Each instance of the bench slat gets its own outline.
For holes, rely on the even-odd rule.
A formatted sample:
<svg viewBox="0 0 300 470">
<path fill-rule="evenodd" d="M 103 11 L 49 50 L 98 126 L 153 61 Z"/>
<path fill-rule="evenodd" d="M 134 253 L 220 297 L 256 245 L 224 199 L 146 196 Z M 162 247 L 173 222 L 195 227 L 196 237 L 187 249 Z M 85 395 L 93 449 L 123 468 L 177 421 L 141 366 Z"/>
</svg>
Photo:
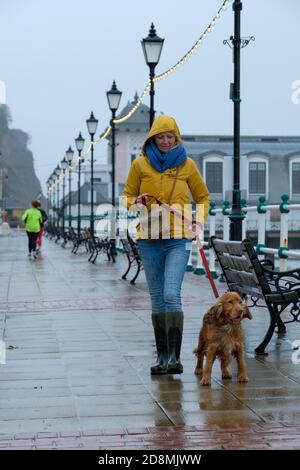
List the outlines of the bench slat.
<svg viewBox="0 0 300 470">
<path fill-rule="evenodd" d="M 224 253 L 219 255 L 219 258 L 222 263 L 223 269 L 229 268 L 236 269 L 248 272 L 253 272 L 253 268 L 251 266 L 251 262 L 250 264 L 249 259 L 243 256 L 239 256 L 229 255 L 228 253 Z"/>
<path fill-rule="evenodd" d="M 235 284 L 239 284 L 242 286 L 252 287 L 256 287 L 259 288 L 259 284 L 255 275 L 252 274 L 244 271 L 239 271 L 231 269 L 224 269 L 226 277 L 229 282 L 234 282 Z"/>
<path fill-rule="evenodd" d="M 228 286 L 229 290 L 237 292 L 241 294 L 247 295 L 258 298 L 259 299 L 264 299 L 264 296 L 259 288 L 243 286 L 239 285 L 241 284 L 232 283 L 228 283 Z"/>
<path fill-rule="evenodd" d="M 231 255 L 243 256 L 244 252 L 243 247 L 240 242 L 235 241 L 227 242 L 222 240 L 214 239 L 213 245 L 216 252 L 221 253 L 227 253 Z"/>
</svg>

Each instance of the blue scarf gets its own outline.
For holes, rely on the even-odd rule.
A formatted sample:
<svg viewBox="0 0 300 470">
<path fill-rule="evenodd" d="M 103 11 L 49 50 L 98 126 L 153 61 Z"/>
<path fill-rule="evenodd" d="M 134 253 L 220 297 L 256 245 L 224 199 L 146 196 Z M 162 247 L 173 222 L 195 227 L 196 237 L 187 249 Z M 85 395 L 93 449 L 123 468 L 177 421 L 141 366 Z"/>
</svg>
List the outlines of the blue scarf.
<svg viewBox="0 0 300 470">
<path fill-rule="evenodd" d="M 179 165 L 185 162 L 187 158 L 186 151 L 183 145 L 179 145 L 169 151 L 165 153 L 160 152 L 160 151 L 156 145 L 151 139 L 146 144 L 145 148 L 145 152 L 147 156 L 152 167 L 161 173 L 168 169 L 177 167 Z"/>
</svg>

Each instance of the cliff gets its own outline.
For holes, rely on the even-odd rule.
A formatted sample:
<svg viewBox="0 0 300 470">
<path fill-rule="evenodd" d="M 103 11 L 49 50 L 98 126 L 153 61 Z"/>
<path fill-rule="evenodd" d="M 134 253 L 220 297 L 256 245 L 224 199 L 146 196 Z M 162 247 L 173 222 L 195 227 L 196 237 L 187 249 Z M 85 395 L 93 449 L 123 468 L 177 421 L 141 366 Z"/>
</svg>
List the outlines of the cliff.
<svg viewBox="0 0 300 470">
<path fill-rule="evenodd" d="M 41 186 L 34 169 L 34 161 L 32 152 L 27 147 L 29 139 L 29 135 L 19 129 L 10 129 L 11 119 L 9 110 L 6 105 L 0 105 L 0 179 L 3 179 L 0 183 L 0 207 L 10 209 L 19 209 L 23 210 L 29 206 L 32 199 L 37 197 L 41 190 Z"/>
</svg>

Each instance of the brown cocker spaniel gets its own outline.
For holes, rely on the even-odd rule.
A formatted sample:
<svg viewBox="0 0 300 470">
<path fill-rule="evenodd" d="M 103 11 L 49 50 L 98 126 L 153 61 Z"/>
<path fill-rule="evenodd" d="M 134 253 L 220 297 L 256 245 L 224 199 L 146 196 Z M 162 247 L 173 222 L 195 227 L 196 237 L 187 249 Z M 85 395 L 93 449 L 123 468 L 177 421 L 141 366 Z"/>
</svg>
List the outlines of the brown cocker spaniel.
<svg viewBox="0 0 300 470">
<path fill-rule="evenodd" d="M 234 356 L 236 358 L 238 367 L 237 376 L 239 382 L 247 382 L 248 379 L 244 354 L 243 333 L 241 322 L 244 318 L 253 319 L 250 310 L 237 293 L 233 292 L 229 292 L 224 294 L 219 298 L 217 303 L 204 315 L 202 328 L 200 332 L 198 345 L 194 352 L 197 357 L 197 364 L 195 370 L 195 375 L 201 375 L 201 385 L 211 385 L 211 373 L 213 364 L 216 358 L 220 359 L 221 365 L 222 379 L 231 379 L 231 375 L 228 368 Z M 204 356 L 206 356 L 205 366 L 203 367 Z"/>
</svg>

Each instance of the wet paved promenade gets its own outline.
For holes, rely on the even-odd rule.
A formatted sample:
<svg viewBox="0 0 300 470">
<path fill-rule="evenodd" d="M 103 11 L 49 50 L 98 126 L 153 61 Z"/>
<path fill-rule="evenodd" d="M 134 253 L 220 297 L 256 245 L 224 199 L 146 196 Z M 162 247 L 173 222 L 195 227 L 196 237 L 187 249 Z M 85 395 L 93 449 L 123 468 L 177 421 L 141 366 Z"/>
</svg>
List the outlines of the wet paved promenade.
<svg viewBox="0 0 300 470">
<path fill-rule="evenodd" d="M 45 240 L 43 260 L 31 261 L 26 258 L 26 239 L 24 234 L 13 232 L 9 238 L 0 237 L 0 337 L 6 341 L 7 364 L 0 366 L 0 449 L 14 448 L 143 449 L 275 449 L 300 448 L 300 365 L 294 365 L 291 360 L 291 341 L 300 338 L 300 325 L 290 325 L 285 339 L 274 339 L 268 348 L 269 356 L 256 359 L 253 352 L 266 330 L 268 315 L 265 310 L 253 310 L 254 321 L 245 320 L 247 361 L 250 383 L 238 384 L 235 379 L 222 381 L 218 364 L 214 367 L 212 387 L 200 387 L 199 378 L 194 375 L 195 359 L 192 352 L 197 342 L 202 317 L 214 300 L 206 279 L 187 272 L 183 290 L 185 321 L 182 358 L 184 373 L 178 377 L 170 375 L 150 377 L 149 369 L 155 358 L 155 352 L 148 295 L 143 272 L 134 287 L 120 278 L 126 267 L 125 255 L 119 254 L 116 265 L 107 262 L 103 254 L 99 256 L 95 265 L 88 263 L 85 249 L 73 256 L 68 248 L 63 249 L 52 241 Z"/>
</svg>

